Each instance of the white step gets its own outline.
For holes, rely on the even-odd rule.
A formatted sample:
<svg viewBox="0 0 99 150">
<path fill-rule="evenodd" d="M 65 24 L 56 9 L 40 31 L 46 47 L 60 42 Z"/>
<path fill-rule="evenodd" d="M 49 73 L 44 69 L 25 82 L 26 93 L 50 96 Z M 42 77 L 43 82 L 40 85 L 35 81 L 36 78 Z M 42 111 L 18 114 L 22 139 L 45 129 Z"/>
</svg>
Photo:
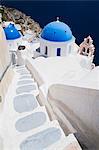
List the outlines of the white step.
<svg viewBox="0 0 99 150">
<path fill-rule="evenodd" d="M 50 121 L 49 118 L 49 117 L 45 108 L 46 107 L 38 107 L 38 108 L 33 111 L 33 112 L 28 114 L 28 115 L 23 116 L 22 114 L 21 117 L 17 117 L 17 119 L 15 123 L 15 127 L 17 131 L 21 133 L 36 129 L 37 128 L 41 128 L 41 126 L 42 126 L 48 122 Z"/>
<path fill-rule="evenodd" d="M 25 74 L 27 75 L 23 75 L 19 76 L 19 80 L 26 79 L 31 79 L 35 80 L 33 79 L 31 74 Z"/>
<path fill-rule="evenodd" d="M 43 150 L 59 141 L 60 140 L 64 138 L 65 138 L 65 137 L 64 133 L 59 124 L 58 121 L 55 120 L 51 122 L 46 124 L 47 125 L 42 126 L 39 130 L 35 130 L 35 131 L 30 133 L 29 135 L 29 132 L 26 136 L 25 135 L 23 140 L 20 144 L 20 150 Z"/>
<path fill-rule="evenodd" d="M 27 70 L 22 70 L 18 73 L 21 77 L 21 75 L 26 75 L 31 73 Z"/>
<path fill-rule="evenodd" d="M 16 94 L 30 93 L 33 93 L 36 97 L 39 93 L 38 87 L 36 82 L 35 82 L 30 84 L 19 86 L 17 86 L 16 90 Z"/>
<path fill-rule="evenodd" d="M 29 72 L 27 68 L 23 68 L 19 69 L 16 69 L 16 73 L 19 73 L 20 74 L 24 72 Z"/>
<path fill-rule="evenodd" d="M 15 69 L 15 73 L 16 73 L 19 80 L 24 80 L 22 79 L 26 80 L 24 79 L 30 79 L 34 80 L 30 72 L 25 66 L 23 67 L 24 66 L 20 66 L 16 68 Z"/>
<path fill-rule="evenodd" d="M 15 111 L 19 113 L 27 112 L 31 111 L 35 109 L 39 106 L 39 104 L 36 98 L 33 94 L 25 93 L 23 94 L 21 94 L 14 97 L 13 102 Z"/>
<path fill-rule="evenodd" d="M 25 66 L 23 67 L 24 66 L 20 67 L 22 66 L 15 68 L 15 72 L 19 75 L 23 75 L 30 74 L 30 72 Z"/>
<path fill-rule="evenodd" d="M 16 66 L 15 69 L 18 70 L 22 69 L 26 69 L 28 68 L 24 65 L 20 65 L 22 66 Z"/>
<path fill-rule="evenodd" d="M 34 83 L 34 79 L 30 78 L 32 79 L 22 79 L 17 82 L 17 85 L 22 86 L 20 85 L 25 85 Z"/>
</svg>

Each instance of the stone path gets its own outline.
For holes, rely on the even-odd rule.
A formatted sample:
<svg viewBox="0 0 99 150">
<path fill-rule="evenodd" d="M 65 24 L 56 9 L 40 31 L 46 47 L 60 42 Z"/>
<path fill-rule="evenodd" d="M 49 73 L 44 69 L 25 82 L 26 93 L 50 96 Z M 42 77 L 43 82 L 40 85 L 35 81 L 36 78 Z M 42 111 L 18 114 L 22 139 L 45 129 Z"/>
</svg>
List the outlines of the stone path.
<svg viewBox="0 0 99 150">
<path fill-rule="evenodd" d="M 71 149 L 71 144 L 74 145 L 76 144 L 75 150 L 81 150 L 79 145 L 76 139 L 73 134 L 70 135 L 66 137 L 57 120 L 51 121 L 50 120 L 46 110 L 44 106 L 40 106 L 38 101 L 36 97 L 39 93 L 39 90 L 37 84 L 34 80 L 29 71 L 25 66 L 19 66 L 21 67 L 17 67 L 14 69 L 15 75 L 13 81 L 10 86 L 5 100 L 3 113 L 0 116 L 0 134 L 4 140 L 3 141 L 3 149 L 6 150 L 68 150 L 73 150 L 73 146 Z"/>
</svg>

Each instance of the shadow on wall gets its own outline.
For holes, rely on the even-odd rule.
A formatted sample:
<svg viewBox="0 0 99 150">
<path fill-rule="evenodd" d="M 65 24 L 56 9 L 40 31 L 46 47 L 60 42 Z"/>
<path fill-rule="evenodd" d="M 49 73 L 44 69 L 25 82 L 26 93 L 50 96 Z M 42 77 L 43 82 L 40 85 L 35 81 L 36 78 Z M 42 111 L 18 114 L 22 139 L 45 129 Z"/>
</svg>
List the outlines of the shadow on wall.
<svg viewBox="0 0 99 150">
<path fill-rule="evenodd" d="M 71 86 L 56 84 L 57 85 L 52 85 L 49 89 L 48 96 L 48 100 L 51 104 L 53 102 L 52 108 L 53 107 L 54 109 L 55 105 L 68 119 L 73 126 L 77 131 L 79 133 L 79 137 L 82 143 L 83 140 L 83 144 L 90 149 L 99 149 L 99 140 L 98 142 L 99 136 L 99 103 L 98 99 L 99 95 L 99 91 L 94 89 L 83 88 Z M 59 116 L 58 116 L 59 118 L 61 117 Z"/>
</svg>

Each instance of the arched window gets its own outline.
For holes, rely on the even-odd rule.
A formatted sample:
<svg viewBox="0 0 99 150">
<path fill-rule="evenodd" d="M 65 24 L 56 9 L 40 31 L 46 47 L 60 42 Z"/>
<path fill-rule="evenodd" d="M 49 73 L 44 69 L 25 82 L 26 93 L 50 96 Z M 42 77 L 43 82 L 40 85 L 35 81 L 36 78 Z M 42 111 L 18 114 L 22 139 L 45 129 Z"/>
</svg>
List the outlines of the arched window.
<svg viewBox="0 0 99 150">
<path fill-rule="evenodd" d="M 45 55 L 49 54 L 48 53 L 48 47 L 46 45 L 45 50 Z"/>
<path fill-rule="evenodd" d="M 36 51 L 40 53 L 40 48 L 37 48 Z"/>
<path fill-rule="evenodd" d="M 89 39 L 87 39 L 87 43 L 89 43 Z"/>
<path fill-rule="evenodd" d="M 87 50 L 87 53 L 89 53 L 89 47 Z"/>
<path fill-rule="evenodd" d="M 84 53 L 86 49 L 85 48 L 84 46 L 82 49 L 82 50 Z"/>
</svg>

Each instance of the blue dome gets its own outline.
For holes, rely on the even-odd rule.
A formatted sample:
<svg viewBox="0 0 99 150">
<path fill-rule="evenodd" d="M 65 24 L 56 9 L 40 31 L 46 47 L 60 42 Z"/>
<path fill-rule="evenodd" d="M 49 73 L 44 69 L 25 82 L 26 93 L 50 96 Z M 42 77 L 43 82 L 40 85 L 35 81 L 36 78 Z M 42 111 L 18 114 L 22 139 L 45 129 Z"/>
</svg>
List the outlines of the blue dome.
<svg viewBox="0 0 99 150">
<path fill-rule="evenodd" d="M 14 40 L 21 37 L 20 33 L 19 32 L 15 27 L 13 23 L 12 25 L 11 23 L 5 28 L 4 29 L 7 41 L 8 40 Z"/>
<path fill-rule="evenodd" d="M 43 30 L 41 34 L 41 36 L 43 39 L 55 42 L 64 42 L 72 39 L 72 33 L 69 27 L 69 26 L 62 22 L 58 21 L 53 21 L 55 22 L 52 22 L 46 25 Z"/>
</svg>

